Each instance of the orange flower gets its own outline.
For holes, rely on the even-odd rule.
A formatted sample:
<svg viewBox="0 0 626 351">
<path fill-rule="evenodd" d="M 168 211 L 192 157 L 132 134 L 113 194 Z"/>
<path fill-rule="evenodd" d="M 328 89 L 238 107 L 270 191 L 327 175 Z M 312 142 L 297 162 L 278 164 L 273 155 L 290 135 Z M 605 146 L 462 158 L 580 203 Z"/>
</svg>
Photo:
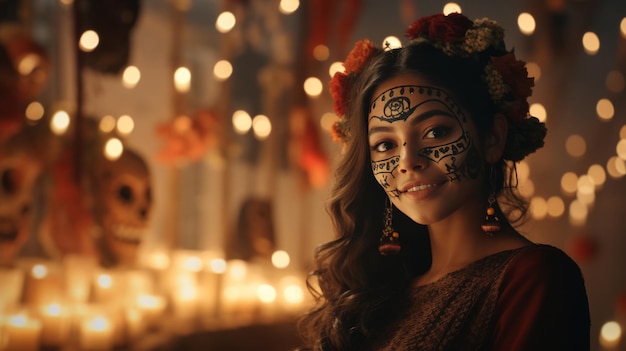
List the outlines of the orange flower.
<svg viewBox="0 0 626 351">
<path fill-rule="evenodd" d="M 345 115 L 346 111 L 346 103 L 348 100 L 347 94 L 350 88 L 350 82 L 347 75 L 341 72 L 336 72 L 330 82 L 330 91 L 334 102 L 333 107 L 335 112 L 337 116 L 341 116 Z"/>
<path fill-rule="evenodd" d="M 349 54 L 344 62 L 344 66 L 346 70 L 346 73 L 360 73 L 366 64 L 369 60 L 377 51 L 377 50 L 373 42 L 367 39 L 356 42 L 354 47 Z"/>
</svg>

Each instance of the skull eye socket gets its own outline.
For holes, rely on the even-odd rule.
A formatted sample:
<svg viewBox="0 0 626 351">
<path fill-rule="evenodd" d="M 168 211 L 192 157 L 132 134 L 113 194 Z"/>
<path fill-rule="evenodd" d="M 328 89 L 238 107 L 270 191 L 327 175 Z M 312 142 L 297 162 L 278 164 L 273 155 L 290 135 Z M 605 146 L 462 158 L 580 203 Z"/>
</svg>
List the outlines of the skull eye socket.
<svg viewBox="0 0 626 351">
<path fill-rule="evenodd" d="M 131 202 L 133 198 L 132 189 L 127 185 L 122 185 L 118 190 L 118 196 L 122 201 L 126 203 L 130 203 Z"/>
<path fill-rule="evenodd" d="M 17 189 L 16 175 L 14 170 L 10 169 L 9 169 L 2 171 L 1 180 L 2 191 L 8 194 L 14 194 Z"/>
</svg>

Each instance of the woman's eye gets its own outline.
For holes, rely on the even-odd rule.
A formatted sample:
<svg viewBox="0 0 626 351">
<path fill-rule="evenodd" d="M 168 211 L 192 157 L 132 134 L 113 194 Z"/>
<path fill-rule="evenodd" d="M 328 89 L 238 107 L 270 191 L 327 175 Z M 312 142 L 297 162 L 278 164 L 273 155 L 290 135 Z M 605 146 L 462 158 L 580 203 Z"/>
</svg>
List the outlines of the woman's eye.
<svg viewBox="0 0 626 351">
<path fill-rule="evenodd" d="M 389 150 L 393 147 L 393 144 L 389 142 L 380 142 L 372 147 L 373 150 L 379 152 L 385 152 Z"/>
<path fill-rule="evenodd" d="M 449 134 L 450 130 L 448 127 L 445 127 L 441 126 L 439 127 L 435 127 L 431 129 L 426 133 L 425 138 L 439 138 L 444 137 Z"/>
</svg>

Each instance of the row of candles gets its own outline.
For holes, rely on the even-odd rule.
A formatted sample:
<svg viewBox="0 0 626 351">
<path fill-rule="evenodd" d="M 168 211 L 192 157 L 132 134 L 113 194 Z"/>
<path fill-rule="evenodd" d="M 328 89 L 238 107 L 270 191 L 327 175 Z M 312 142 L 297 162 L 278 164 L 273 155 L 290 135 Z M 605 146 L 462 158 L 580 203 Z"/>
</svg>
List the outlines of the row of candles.
<svg viewBox="0 0 626 351">
<path fill-rule="evenodd" d="M 57 261 L 37 258 L 20 258 L 13 267 L 0 267 L 0 350 L 38 350 L 42 347 L 50 347 L 61 350 L 108 350 L 121 347 L 130 347 L 145 336 L 164 333 L 174 336 L 205 330 L 216 330 L 252 324 L 270 323 L 293 317 L 303 311 L 311 301 L 303 273 L 288 267 L 288 255 L 284 252 L 276 252 L 270 262 L 259 261 L 225 260 L 209 252 L 188 250 L 177 250 L 169 252 L 151 251 L 149 256 L 144 257 L 143 264 L 133 268 L 100 268 L 92 257 L 69 255 Z"/>
</svg>

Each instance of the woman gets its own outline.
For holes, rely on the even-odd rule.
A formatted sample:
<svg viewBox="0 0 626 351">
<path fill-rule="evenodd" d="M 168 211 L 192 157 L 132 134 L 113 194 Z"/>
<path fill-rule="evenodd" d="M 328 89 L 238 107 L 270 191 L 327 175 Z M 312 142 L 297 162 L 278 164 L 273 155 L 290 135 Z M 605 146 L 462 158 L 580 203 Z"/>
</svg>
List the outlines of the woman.
<svg viewBox="0 0 626 351">
<path fill-rule="evenodd" d="M 551 246 L 532 243 L 513 228 L 526 214 L 526 203 L 516 193 L 515 164 L 544 145 L 545 125 L 528 114 L 528 101 L 533 83 L 523 63 L 505 48 L 503 28 L 489 19 L 471 21 L 461 14 L 435 15 L 417 19 L 406 32 L 411 43 L 399 49 L 377 48 L 368 40 L 358 42 L 344 63 L 346 71 L 334 75 L 330 86 L 340 120 L 334 127 L 334 136 L 344 143 L 344 152 L 328 209 L 339 237 L 319 248 L 316 256 L 318 289 L 313 289 L 320 304 L 302 319 L 301 329 L 310 350 L 589 350 L 589 307 L 580 268 L 562 251 Z"/>
</svg>

